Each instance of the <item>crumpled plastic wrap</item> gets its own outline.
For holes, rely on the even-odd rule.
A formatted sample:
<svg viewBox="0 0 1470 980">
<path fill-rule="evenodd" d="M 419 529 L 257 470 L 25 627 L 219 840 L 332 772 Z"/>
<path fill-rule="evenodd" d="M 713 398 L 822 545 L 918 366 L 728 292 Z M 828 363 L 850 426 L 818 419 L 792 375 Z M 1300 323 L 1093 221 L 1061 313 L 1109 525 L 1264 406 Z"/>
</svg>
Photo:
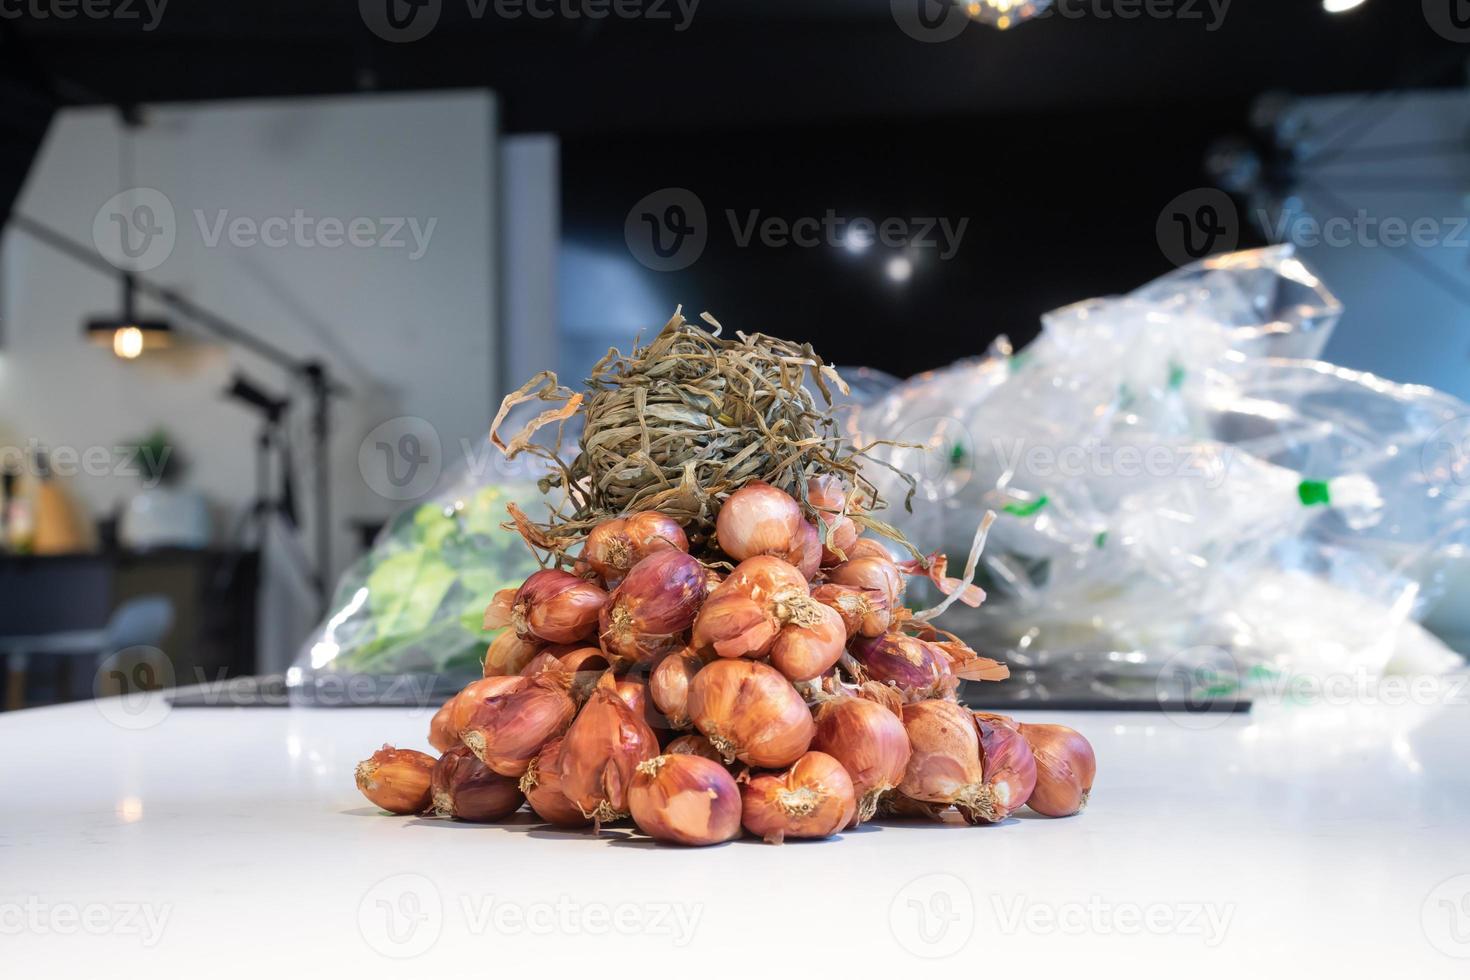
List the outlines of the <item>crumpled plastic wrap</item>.
<svg viewBox="0 0 1470 980">
<path fill-rule="evenodd" d="M 1170 672 L 1197 678 L 1225 658 L 1239 678 L 1445 670 L 1460 661 L 1414 622 L 1470 538 L 1470 489 L 1461 459 L 1437 451 L 1470 407 L 1433 389 L 1396 384 L 1316 360 L 1341 312 L 1337 301 L 1287 246 L 1217 256 L 1165 276 L 1124 297 L 1082 302 L 1046 315 L 1040 337 L 1017 354 L 1003 337 L 986 356 L 914 377 L 851 418 L 850 433 L 861 443 L 887 439 L 915 445 L 874 449 L 881 459 L 918 480 L 911 514 L 896 506 L 888 515 L 914 542 L 964 555 L 984 510 L 996 510 L 979 580 L 990 596 L 982 608 L 948 613 L 945 625 L 1029 675 L 1026 684 L 1005 685 L 1023 696 L 1153 697 Z M 867 473 L 890 501 L 902 501 L 908 488 L 893 471 L 873 465 Z"/>
</svg>

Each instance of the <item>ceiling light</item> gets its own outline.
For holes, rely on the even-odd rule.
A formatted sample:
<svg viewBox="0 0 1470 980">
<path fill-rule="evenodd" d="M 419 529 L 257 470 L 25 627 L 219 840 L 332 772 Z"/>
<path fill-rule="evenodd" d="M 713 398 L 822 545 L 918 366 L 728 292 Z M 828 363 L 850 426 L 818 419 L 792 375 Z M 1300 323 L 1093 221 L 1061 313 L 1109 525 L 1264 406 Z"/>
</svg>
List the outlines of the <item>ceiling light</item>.
<svg viewBox="0 0 1470 980">
<path fill-rule="evenodd" d="M 1345 12 L 1357 8 L 1363 4 L 1366 0 L 1323 0 L 1323 7 L 1325 11 L 1335 14 Z"/>
</svg>

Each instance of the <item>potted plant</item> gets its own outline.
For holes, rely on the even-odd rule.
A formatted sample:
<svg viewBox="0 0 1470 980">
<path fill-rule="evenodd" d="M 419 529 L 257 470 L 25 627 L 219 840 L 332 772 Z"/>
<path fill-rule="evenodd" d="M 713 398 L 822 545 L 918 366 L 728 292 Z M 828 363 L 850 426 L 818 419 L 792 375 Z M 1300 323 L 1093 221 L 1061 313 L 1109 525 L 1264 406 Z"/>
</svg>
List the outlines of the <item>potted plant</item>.
<svg viewBox="0 0 1470 980">
<path fill-rule="evenodd" d="M 164 547 L 203 548 L 208 546 L 212 534 L 207 501 L 199 491 L 177 486 L 186 469 L 186 460 L 164 428 L 158 428 L 136 444 L 136 464 L 143 486 L 125 505 L 119 524 L 119 540 L 126 547 L 141 550 Z"/>
</svg>

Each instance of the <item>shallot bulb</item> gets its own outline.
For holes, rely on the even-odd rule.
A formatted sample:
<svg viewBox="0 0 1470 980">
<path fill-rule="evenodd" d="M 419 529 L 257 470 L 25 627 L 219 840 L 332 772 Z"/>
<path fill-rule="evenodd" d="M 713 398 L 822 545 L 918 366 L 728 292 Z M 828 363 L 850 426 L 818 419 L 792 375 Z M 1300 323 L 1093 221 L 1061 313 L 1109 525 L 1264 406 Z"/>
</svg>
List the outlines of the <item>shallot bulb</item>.
<svg viewBox="0 0 1470 980">
<path fill-rule="evenodd" d="M 720 753 L 705 735 L 691 733 L 675 738 L 664 747 L 664 754 L 688 754 L 701 756 L 724 765 L 724 761 Z"/>
<path fill-rule="evenodd" d="M 458 734 L 452 727 L 452 717 L 456 696 L 451 696 L 436 712 L 430 721 L 428 739 L 429 743 L 438 751 L 442 753 L 461 744 Z"/>
<path fill-rule="evenodd" d="M 1045 816 L 1058 817 L 1069 816 L 1081 811 L 1087 804 L 1096 771 L 1095 753 L 1087 739 L 1070 727 L 1054 724 L 1021 724 L 1020 731 L 1033 752 L 1036 768 L 1036 787 L 1027 802 L 1031 809 Z"/>
<path fill-rule="evenodd" d="M 546 743 L 520 779 L 519 787 L 534 812 L 548 823 L 563 827 L 582 827 L 592 822 L 585 814 L 562 793 L 560 775 L 562 738 L 558 737 Z"/>
<path fill-rule="evenodd" d="M 654 553 L 667 550 L 688 552 L 688 540 L 681 526 L 672 518 L 659 512 L 645 511 L 601 522 L 588 533 L 582 556 L 589 567 L 610 584 L 621 580 L 633 566 Z"/>
<path fill-rule="evenodd" d="M 817 575 L 821 567 L 823 548 L 817 526 L 804 520 L 797 533 L 794 545 L 784 556 L 785 560 L 800 571 L 804 578 L 809 581 Z"/>
<path fill-rule="evenodd" d="M 691 724 L 688 711 L 688 690 L 693 678 L 704 665 L 703 659 L 691 648 L 684 648 L 663 658 L 651 672 L 648 684 L 650 695 L 654 704 L 667 720 L 670 727 L 677 730 L 688 728 Z"/>
<path fill-rule="evenodd" d="M 609 673 L 604 675 L 564 738 L 561 748 L 560 771 L 562 793 L 597 825 L 628 815 L 627 792 L 638 764 L 655 756 L 659 753 L 657 738 L 639 713 L 630 708 L 619 696 L 614 677 Z"/>
<path fill-rule="evenodd" d="M 886 590 L 866 589 L 829 582 L 813 587 L 811 594 L 813 599 L 836 610 L 842 618 L 849 638 L 854 636 L 877 637 L 886 632 L 891 624 L 891 611 Z"/>
<path fill-rule="evenodd" d="M 951 694 L 958 685 L 951 669 L 949 658 L 932 644 L 906 634 L 888 633 L 875 638 L 857 637 L 849 645 L 849 652 L 870 678 L 899 689 L 910 701 Z"/>
<path fill-rule="evenodd" d="M 836 663 L 844 651 L 847 639 L 846 627 L 840 614 L 830 607 L 808 600 L 807 612 L 798 620 L 793 620 L 783 627 L 771 648 L 770 663 L 792 682 L 810 680 L 823 674 Z"/>
<path fill-rule="evenodd" d="M 525 799 L 515 779 L 497 774 L 484 765 L 466 746 L 461 745 L 447 751 L 437 762 L 432 773 L 432 802 L 436 816 L 475 822 L 487 822 L 502 819 L 519 809 Z"/>
<path fill-rule="evenodd" d="M 823 545 L 821 564 L 826 568 L 851 558 L 848 553 L 859 538 L 858 528 L 849 516 L 847 488 L 840 477 L 830 474 L 813 477 L 809 480 L 807 491 L 809 504 L 817 510 L 823 522 L 828 526 L 829 534 Z"/>
<path fill-rule="evenodd" d="M 633 820 L 643 832 L 658 841 L 694 846 L 718 844 L 735 838 L 741 834 L 742 801 L 740 790 L 727 770 L 718 763 L 694 754 L 663 754 L 641 763 L 637 767 L 628 791 L 628 802 Z"/>
<path fill-rule="evenodd" d="M 543 651 L 530 660 L 519 672 L 521 676 L 532 677 L 549 670 L 553 670 L 564 673 L 566 672 L 561 660 L 553 654 L 547 651 Z"/>
<path fill-rule="evenodd" d="M 742 822 L 746 829 L 770 843 L 779 844 L 786 838 L 823 838 L 831 836 L 852 823 L 856 808 L 856 797 L 853 782 L 840 762 L 824 752 L 806 752 L 786 772 L 752 777 L 742 787 Z"/>
<path fill-rule="evenodd" d="M 498 634 L 489 645 L 483 664 L 483 676 L 488 677 L 518 674 L 541 650 L 544 645 L 540 640 L 522 638 L 513 630 L 507 629 Z"/>
<path fill-rule="evenodd" d="M 825 702 L 815 712 L 816 732 L 811 748 L 836 758 L 850 776 L 858 801 L 854 825 L 859 824 L 873 817 L 883 796 L 898 787 L 903 780 L 911 755 L 908 736 L 901 718 L 887 707 L 861 697 L 842 696 Z"/>
<path fill-rule="evenodd" d="M 968 710 L 952 702 L 939 700 L 928 700 L 904 705 L 902 719 L 911 747 L 911 759 L 897 790 L 904 796 L 923 802 L 955 805 L 968 814 L 974 811 L 984 787 L 978 735 L 974 721 Z"/>
<path fill-rule="evenodd" d="M 467 685 L 451 701 L 448 725 L 458 741 L 477 710 L 489 699 L 509 694 L 524 688 L 529 681 L 526 677 L 515 675 L 485 678 Z"/>
<path fill-rule="evenodd" d="M 571 693 L 578 705 L 584 702 L 604 672 L 610 668 L 611 664 L 607 655 L 600 647 L 594 646 L 571 647 L 559 656 L 563 669 L 572 674 Z"/>
<path fill-rule="evenodd" d="M 687 705 L 693 724 L 709 738 L 727 762 L 737 759 L 752 766 L 774 769 L 790 765 L 806 751 L 816 730 L 809 710 L 799 694 L 782 674 L 766 664 L 748 660 L 718 659 L 698 671 L 690 685 Z"/>
<path fill-rule="evenodd" d="M 740 562 L 715 591 L 712 596 L 734 592 L 763 603 L 771 600 L 774 596 L 791 592 L 809 593 L 808 581 L 797 568 L 781 558 L 769 556 L 757 556 Z"/>
<path fill-rule="evenodd" d="M 760 555 L 787 556 L 796 545 L 804 521 L 799 503 L 788 494 L 763 482 L 752 482 L 733 493 L 720 508 L 716 521 L 716 536 L 720 549 L 737 561 Z"/>
<path fill-rule="evenodd" d="M 631 662 L 647 662 L 682 645 L 683 635 L 692 625 L 707 595 L 707 579 L 701 562 L 681 551 L 664 550 L 642 560 L 630 570 L 600 614 L 600 642 L 609 655 Z"/>
<path fill-rule="evenodd" d="M 900 608 L 906 585 L 903 574 L 895 563 L 887 557 L 864 557 L 853 558 L 828 570 L 826 574 L 829 581 L 842 585 L 877 591 L 886 598 L 890 609 Z"/>
<path fill-rule="evenodd" d="M 668 728 L 666 721 L 650 697 L 648 681 L 627 675 L 616 679 L 615 686 L 618 695 L 628 707 L 640 715 L 648 726 L 656 732 Z"/>
<path fill-rule="evenodd" d="M 489 629 L 511 624 L 518 636 L 528 640 L 535 639 L 550 643 L 574 643 L 592 636 L 597 630 L 599 614 L 610 598 L 602 588 L 567 572 L 551 569 L 543 569 L 532 574 L 514 594 L 508 608 L 500 593 L 485 613 L 485 627 Z"/>
<path fill-rule="evenodd" d="M 430 806 L 432 774 L 437 761 L 431 756 L 414 750 L 400 749 L 386 744 L 368 759 L 358 763 L 355 773 L 356 785 L 366 798 L 384 810 L 395 814 L 406 815 L 421 813 Z"/>
<path fill-rule="evenodd" d="M 462 733 L 463 742 L 490 768 L 501 775 L 520 777 L 548 740 L 566 732 L 576 713 L 576 706 L 568 692 L 570 677 L 562 670 L 550 669 L 530 678 L 524 687 L 511 693 L 490 698 L 479 707 Z"/>
<path fill-rule="evenodd" d="M 1029 801 L 1037 784 L 1037 765 L 1032 751 L 1022 734 L 1015 729 L 989 722 L 976 715 L 975 721 L 980 740 L 981 763 L 984 774 L 983 787 L 976 800 L 975 817 L 986 822 L 1000 822 Z"/>
</svg>

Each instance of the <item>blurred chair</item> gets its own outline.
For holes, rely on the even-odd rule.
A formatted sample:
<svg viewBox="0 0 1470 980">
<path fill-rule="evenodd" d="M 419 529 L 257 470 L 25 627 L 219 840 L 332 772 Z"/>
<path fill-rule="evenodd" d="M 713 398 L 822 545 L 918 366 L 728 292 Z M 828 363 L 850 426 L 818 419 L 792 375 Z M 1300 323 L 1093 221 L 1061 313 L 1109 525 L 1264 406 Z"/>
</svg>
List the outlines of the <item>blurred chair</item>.
<svg viewBox="0 0 1470 980">
<path fill-rule="evenodd" d="M 26 673 L 29 656 L 41 654 L 92 658 L 94 672 L 107 656 L 134 647 L 158 647 L 173 627 L 174 613 L 172 602 L 162 595 L 146 595 L 130 599 L 119 605 L 102 629 L 57 631 L 33 636 L 0 637 L 0 651 L 6 655 L 8 677 L 5 706 L 8 711 L 24 707 Z"/>
</svg>

